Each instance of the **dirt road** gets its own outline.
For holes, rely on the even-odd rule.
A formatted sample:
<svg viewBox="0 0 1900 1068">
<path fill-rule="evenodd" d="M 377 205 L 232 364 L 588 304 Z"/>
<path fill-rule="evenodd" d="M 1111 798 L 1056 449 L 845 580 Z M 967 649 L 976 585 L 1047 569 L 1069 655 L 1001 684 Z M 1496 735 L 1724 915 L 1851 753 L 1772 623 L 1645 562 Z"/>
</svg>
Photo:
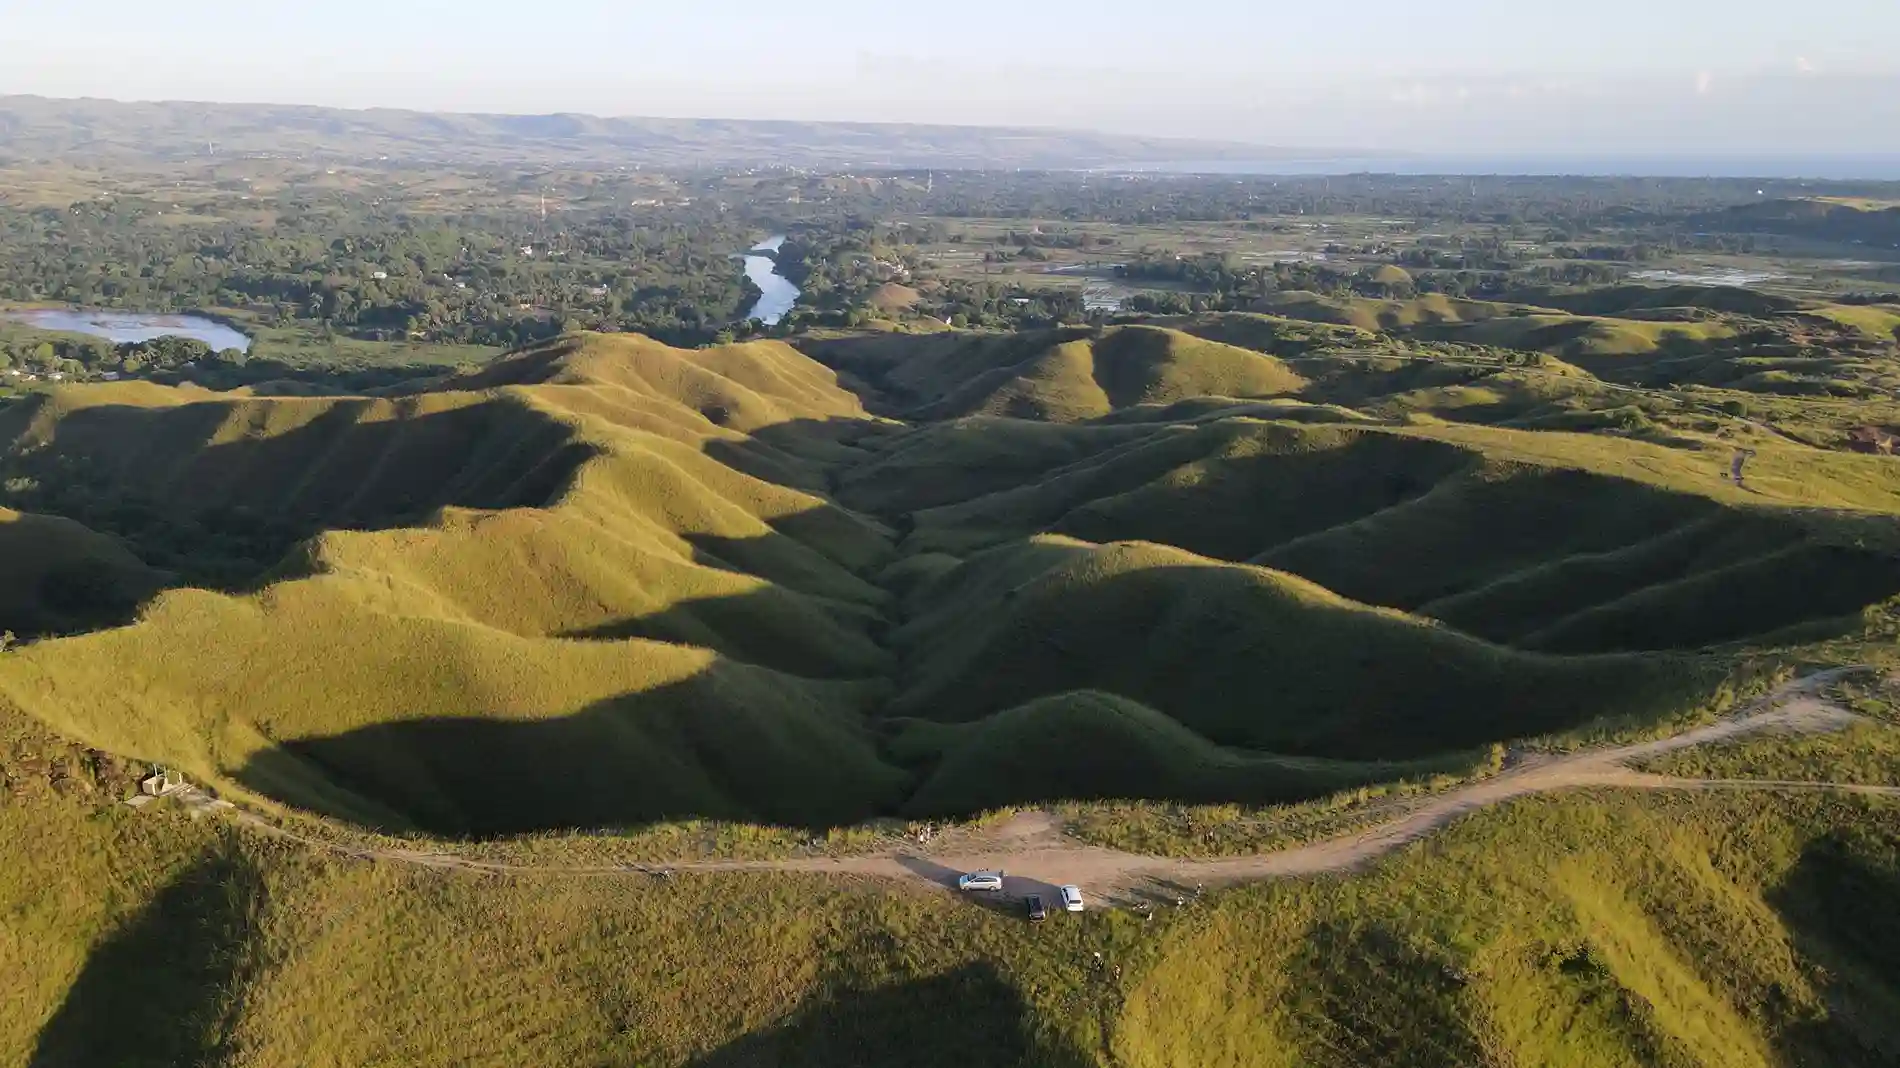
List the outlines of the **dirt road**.
<svg viewBox="0 0 1900 1068">
<path fill-rule="evenodd" d="M 1657 741 L 1530 758 L 1501 773 L 1421 800 L 1401 817 L 1368 829 L 1306 845 L 1253 855 L 1213 859 L 1188 859 L 1147 856 L 1081 844 L 1064 836 L 1059 820 L 1045 812 L 1024 813 L 996 828 L 954 835 L 940 846 L 853 857 L 681 862 L 664 869 L 668 873 L 799 872 L 886 878 L 921 889 L 953 888 L 959 874 L 980 869 L 1005 871 L 1005 897 L 1039 893 L 1052 901 L 1059 885 L 1074 883 L 1086 887 L 1099 899 L 1168 884 L 1186 887 L 1353 871 L 1463 816 L 1520 797 L 1576 788 L 1830 790 L 1900 798 L 1900 788 L 1834 783 L 1680 779 L 1637 772 L 1627 764 L 1685 748 L 1762 733 L 1816 734 L 1840 730 L 1856 720 L 1851 713 L 1823 701 L 1819 695 L 1846 671 L 1831 671 L 1795 680 L 1721 721 Z M 650 878 L 658 866 L 611 865 L 567 866 L 496 863 L 445 853 L 358 847 L 295 835 L 254 815 L 225 807 L 231 817 L 275 836 L 364 859 L 476 873 Z M 207 808 L 214 804 L 206 795 L 191 790 L 182 800 L 188 807 Z"/>
</svg>

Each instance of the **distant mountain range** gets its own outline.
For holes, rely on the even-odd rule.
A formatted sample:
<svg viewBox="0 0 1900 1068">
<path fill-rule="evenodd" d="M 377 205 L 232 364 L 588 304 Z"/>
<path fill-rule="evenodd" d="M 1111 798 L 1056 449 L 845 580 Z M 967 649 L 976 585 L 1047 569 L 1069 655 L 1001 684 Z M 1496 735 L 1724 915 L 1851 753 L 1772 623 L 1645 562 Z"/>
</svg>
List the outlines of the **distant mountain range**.
<svg viewBox="0 0 1900 1068">
<path fill-rule="evenodd" d="M 897 124 L 603 117 L 575 114 L 520 115 L 433 113 L 390 109 L 352 110 L 305 106 L 171 102 L 131 103 L 100 99 L 54 99 L 32 96 L 0 96 L 0 156 L 15 158 L 185 158 L 211 154 L 283 154 L 342 159 L 379 158 L 421 162 L 761 165 L 923 167 L 1071 168 L 1146 164 L 1176 160 L 1219 161 L 1264 160 L 1308 154 L 1244 144 L 1050 129 Z"/>
</svg>

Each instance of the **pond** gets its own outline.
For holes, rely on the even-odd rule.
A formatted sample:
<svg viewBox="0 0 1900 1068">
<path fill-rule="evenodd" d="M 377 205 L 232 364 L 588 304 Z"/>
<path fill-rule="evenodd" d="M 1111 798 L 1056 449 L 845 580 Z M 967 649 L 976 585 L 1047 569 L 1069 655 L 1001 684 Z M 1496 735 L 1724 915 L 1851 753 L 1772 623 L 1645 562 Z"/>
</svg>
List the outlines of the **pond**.
<svg viewBox="0 0 1900 1068">
<path fill-rule="evenodd" d="M 80 333 L 107 339 L 116 344 L 144 342 L 167 336 L 185 337 L 203 342 L 216 351 L 232 348 L 248 352 L 252 341 L 247 335 L 225 324 L 199 316 L 171 314 L 152 314 L 90 309 L 24 309 L 0 311 L 0 317 L 25 324 L 41 330 Z"/>
<path fill-rule="evenodd" d="M 777 273 L 774 257 L 767 255 L 748 255 L 743 258 L 746 276 L 761 290 L 761 296 L 745 318 L 759 320 L 767 326 L 777 325 L 793 308 L 800 293 L 799 287 Z M 782 235 L 776 235 L 752 247 L 752 252 L 777 252 L 787 239 Z"/>
</svg>

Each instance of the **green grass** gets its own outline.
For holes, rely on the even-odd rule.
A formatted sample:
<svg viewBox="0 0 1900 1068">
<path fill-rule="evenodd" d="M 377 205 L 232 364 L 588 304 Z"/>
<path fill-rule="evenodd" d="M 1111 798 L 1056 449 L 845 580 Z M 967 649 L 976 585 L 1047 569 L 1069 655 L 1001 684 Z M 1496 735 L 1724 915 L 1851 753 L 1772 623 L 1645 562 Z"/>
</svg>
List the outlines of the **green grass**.
<svg viewBox="0 0 1900 1068">
<path fill-rule="evenodd" d="M 1900 483 L 1889 461 L 1784 445 L 1759 450 L 1746 491 L 1725 482 L 1727 450 L 1375 416 L 1305 399 L 1223 394 L 1347 390 L 1336 375 L 1298 376 L 1277 360 L 1175 331 L 1128 327 L 1070 334 L 912 339 L 914 360 L 880 368 L 884 389 L 991 390 L 993 372 L 1073 357 L 1108 413 L 1077 425 L 984 416 L 907 426 L 871 415 L 834 372 L 776 341 L 685 352 L 635 337 L 566 336 L 406 395 L 372 398 L 233 397 L 134 383 L 55 389 L 0 412 L 18 533 L 78 517 L 170 572 L 113 603 L 129 626 L 33 644 L 0 662 L 0 693 L 58 731 L 114 752 L 175 763 L 224 790 L 397 833 L 493 836 L 656 826 L 635 852 L 808 850 L 810 835 L 901 812 L 958 815 L 1036 801 L 1271 804 L 1459 772 L 1492 744 L 1591 726 L 1670 723 L 1703 703 L 1756 647 L 1856 634 L 1866 606 L 1900 590 L 1890 520 Z M 1453 369 L 1376 357 L 1351 365 L 1356 401 L 1386 372 L 1415 389 Z"/>
<path fill-rule="evenodd" d="M 64 518 L 20 513 L 0 507 L 0 629 L 22 638 L 78 630 L 101 624 L 124 621 L 142 601 L 166 583 L 169 576 L 152 570 L 115 540 Z"/>
<path fill-rule="evenodd" d="M 1747 639 L 1796 625 L 1847 619 L 1900 585 L 1888 528 L 1874 517 L 1806 511 L 1786 505 L 1853 503 L 1870 512 L 1893 508 L 1893 470 L 1875 458 L 1768 447 L 1751 462 L 1750 495 L 1723 480 L 1722 455 L 1593 436 L 1454 426 L 1317 426 L 1235 417 L 1159 427 L 1141 437 L 1120 426 L 1059 431 L 1016 424 L 932 426 L 893 448 L 841 486 L 847 502 L 918 507 L 908 550 L 966 553 L 1052 529 L 1093 541 L 1142 540 L 1179 546 L 1207 556 L 1289 570 L 1358 600 L 1420 612 L 1493 640 L 1564 652 L 1683 648 Z M 960 476 L 959 463 L 990 472 L 989 450 L 1014 447 L 1026 470 L 1012 487 Z M 1775 508 L 1770 493 L 1794 498 Z"/>
<path fill-rule="evenodd" d="M 1805 737 L 1774 736 L 1681 751 L 1645 762 L 1642 769 L 1660 774 L 1694 778 L 1840 782 L 1882 786 L 1900 786 L 1900 726 L 1872 720 L 1855 723 L 1843 732 Z"/>
<path fill-rule="evenodd" d="M 1121 1063 L 1722 1065 L 1799 1063 L 1876 1064 L 1894 1049 L 1892 967 L 1880 957 L 1894 933 L 1874 903 L 1893 890 L 1895 854 L 1889 805 L 1832 800 L 1648 799 L 1598 796 L 1521 803 L 1472 820 L 1365 879 L 1263 887 L 1223 897 L 1182 944 L 1168 948 L 1129 996 L 1115 1048 Z"/>
<path fill-rule="evenodd" d="M 1881 1065 L 1897 1047 L 1900 856 L 1891 803 L 1818 796 L 1750 797 L 1592 794 L 1526 801 L 1476 815 L 1356 876 L 1225 890 L 1149 922 L 1103 909 L 1036 928 L 967 900 L 814 876 L 499 878 L 439 873 L 314 853 L 160 810 L 134 814 L 100 793 L 53 786 L 38 761 L 87 758 L 11 718 L 10 723 L 0 902 L 1 1061 L 82 1064 L 513 1065 L 526 1044 L 557 1062 L 668 1066 L 965 1063 L 973 1050 L 992 1063 L 1041 1066 L 1326 1064 Z"/>
<path fill-rule="evenodd" d="M 932 338 L 858 339 L 835 346 L 815 345 L 816 352 L 877 386 L 890 405 L 928 421 L 983 415 L 1072 423 L 1100 417 L 1118 409 L 1145 403 L 1165 404 L 1197 396 L 1266 397 L 1298 392 L 1305 382 L 1277 358 L 1169 329 L 1150 326 L 1125 326 L 1094 330 L 1071 329 L 1007 335 L 950 334 Z"/>
<path fill-rule="evenodd" d="M 1361 763 L 1285 757 L 1216 746 L 1174 718 L 1132 700 L 1105 693 L 1079 691 L 1041 698 L 970 724 L 913 723 L 891 743 L 898 755 L 933 769 L 904 804 L 908 814 L 955 815 L 1026 803 L 1141 797 L 1159 800 L 1259 803 L 1310 798 L 1365 784 L 1473 767 L 1478 758 L 1463 755 L 1404 763 Z"/>
<path fill-rule="evenodd" d="M 1886 339 L 1900 337 L 1900 307 L 1891 304 L 1881 305 L 1845 305 L 1828 303 L 1820 305 L 1812 312 L 1874 338 Z"/>
<path fill-rule="evenodd" d="M 1473 748 L 1495 740 L 1568 728 L 1600 714 L 1660 718 L 1699 701 L 1720 670 L 1715 664 L 1674 658 L 1551 658 L 1504 649 L 1393 611 L 1355 604 L 1298 577 L 1257 567 L 1226 564 L 1144 542 L 1098 546 L 1060 538 L 1044 538 L 980 555 L 912 598 L 931 607 L 895 634 L 906 677 L 893 712 L 953 721 L 976 720 L 1045 695 L 1083 689 L 1103 690 L 1145 704 L 1218 744 L 1272 752 L 1350 759 L 1406 759 Z"/>
<path fill-rule="evenodd" d="M 481 346 L 409 341 L 373 341 L 340 336 L 327 336 L 300 328 L 264 326 L 233 317 L 254 340 L 249 354 L 252 359 L 277 361 L 296 367 L 326 366 L 349 370 L 379 367 L 439 367 L 446 368 L 485 363 L 499 354 L 497 349 Z"/>
<path fill-rule="evenodd" d="M 0 1064 L 272 1065 L 549 1063 L 694 1066 L 839 1064 L 1202 1065 L 1886 1065 L 1900 1055 L 1900 844 L 1891 801 L 1819 793 L 1569 794 L 1483 811 L 1357 875 L 1227 890 L 1150 920 L 1105 908 L 1036 928 L 967 900 L 817 876 L 469 875 L 365 862 L 171 810 L 118 806 L 146 761 L 163 761 L 314 836 L 560 867 L 708 857 L 819 857 L 896 846 L 902 820 L 1049 804 L 1086 842 L 1173 855 L 1227 856 L 1365 828 L 1424 791 L 1499 768 L 1506 745 L 1659 732 L 1733 702 L 1736 679 L 1800 663 L 1893 662 L 1900 467 L 1823 448 L 1879 405 L 1682 389 L 1619 397 L 1572 365 L 1444 344 L 1402 361 L 1393 333 L 1577 350 L 1590 367 L 1735 372 L 1712 343 L 1755 308 L 1727 291 L 1551 293 L 1544 312 L 1450 300 L 1307 302 L 1351 327 L 1252 317 L 1028 335 L 847 338 L 812 344 L 839 372 L 772 341 L 688 352 L 629 337 L 570 336 L 408 392 L 375 398 L 223 396 L 138 382 L 48 390 L 0 408 L 0 626 L 38 639 L 0 653 Z M 1694 775 L 1900 782 L 1889 693 L 1845 693 L 1871 720 L 1836 737 L 1770 738 L 1674 754 L 1653 769 Z M 1749 372 L 1815 378 L 1783 356 L 1749 354 Z M 1744 488 L 1726 480 L 1735 441 L 1756 447 Z"/>
<path fill-rule="evenodd" d="M 0 426 L 17 462 L 49 477 L 81 473 L 103 518 L 124 524 L 136 547 L 181 545 L 188 554 L 213 520 L 236 525 L 255 507 L 308 522 L 252 531 L 247 551 L 265 560 L 263 589 L 232 595 L 180 588 L 147 603 L 138 625 L 28 646 L 0 663 L 0 691 L 58 730 L 113 751 L 169 761 L 227 789 L 384 827 L 478 834 L 619 825 L 690 816 L 831 826 L 890 807 L 908 776 L 878 760 L 862 719 L 887 656 L 869 637 L 885 594 L 865 579 L 889 560 L 888 533 L 805 492 L 745 474 L 708 453 L 749 439 L 707 416 L 717 406 L 744 426 L 859 410 L 822 370 L 778 345 L 698 354 L 605 339 L 568 343 L 485 373 L 540 383 L 394 399 L 211 399 L 140 383 L 56 391 Z M 493 789 L 497 769 L 513 766 L 533 797 Z M 148 662 L 142 685 L 124 685 L 123 664 Z M 756 457 L 763 467 L 799 462 L 769 449 Z"/>
<path fill-rule="evenodd" d="M 1548 353 L 1564 357 L 1617 357 L 1651 353 L 1669 344 L 1694 345 L 1731 337 L 1736 331 L 1728 323 L 1711 320 L 1660 321 L 1600 315 L 1577 315 L 1531 305 L 1486 301 L 1450 299 L 1435 293 L 1408 300 L 1384 301 L 1360 297 L 1329 297 L 1308 293 L 1283 293 L 1265 302 L 1269 311 L 1285 316 L 1416 338 Z M 1570 301 L 1578 307 L 1618 306 L 1616 301 L 1593 304 Z"/>
</svg>

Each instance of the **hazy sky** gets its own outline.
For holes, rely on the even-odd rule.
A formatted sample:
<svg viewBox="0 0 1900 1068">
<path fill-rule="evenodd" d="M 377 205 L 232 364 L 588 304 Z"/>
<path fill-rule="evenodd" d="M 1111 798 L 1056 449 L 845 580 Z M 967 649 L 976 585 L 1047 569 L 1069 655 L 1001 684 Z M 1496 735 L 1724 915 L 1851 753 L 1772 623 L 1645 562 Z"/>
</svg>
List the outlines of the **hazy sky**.
<svg viewBox="0 0 1900 1068">
<path fill-rule="evenodd" d="M 1286 144 L 1437 152 L 1802 154 L 1900 152 L 1900 0 L 1599 0 L 1557 3 L 1535 0 L 966 0 L 921 4 L 860 0 L 611 2 L 607 0 L 339 0 L 295 5 L 256 0 L 5 0 L 0 3 L 0 92 L 494 111 L 1057 125 Z"/>
</svg>

